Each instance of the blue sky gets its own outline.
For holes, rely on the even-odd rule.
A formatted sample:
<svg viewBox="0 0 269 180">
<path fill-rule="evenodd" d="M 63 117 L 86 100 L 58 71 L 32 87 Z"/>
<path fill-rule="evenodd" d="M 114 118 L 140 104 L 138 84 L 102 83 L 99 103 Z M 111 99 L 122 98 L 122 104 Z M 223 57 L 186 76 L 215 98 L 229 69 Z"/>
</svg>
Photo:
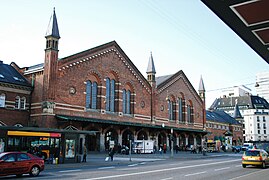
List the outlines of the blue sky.
<svg viewBox="0 0 269 180">
<path fill-rule="evenodd" d="M 152 50 L 157 76 L 173 74 L 182 69 L 195 89 L 198 89 L 201 74 L 207 91 L 206 95 L 207 107 L 211 105 L 215 98 L 220 97 L 217 89 L 241 85 L 246 85 L 254 91 L 255 76 L 257 72 L 269 71 L 269 65 L 259 56 L 226 25 L 200 1 L 196 0 L 102 0 L 57 0 L 52 1 L 30 0 L 14 0 L 10 1 L 1 1 L 0 12 L 0 33 L 0 60 L 7 64 L 14 62 L 21 67 L 26 67 L 44 62 L 45 37 L 44 38 L 53 9 L 55 7 L 61 39 L 59 43 L 59 59 L 114 40 L 120 45 L 123 50 L 145 77 L 149 57 Z"/>
</svg>

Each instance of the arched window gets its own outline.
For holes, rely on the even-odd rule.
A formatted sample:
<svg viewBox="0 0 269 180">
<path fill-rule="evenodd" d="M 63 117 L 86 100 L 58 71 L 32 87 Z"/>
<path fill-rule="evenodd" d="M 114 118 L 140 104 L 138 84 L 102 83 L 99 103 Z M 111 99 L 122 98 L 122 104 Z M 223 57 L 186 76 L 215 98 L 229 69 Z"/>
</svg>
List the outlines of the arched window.
<svg viewBox="0 0 269 180">
<path fill-rule="evenodd" d="M 128 90 L 126 96 L 127 94 L 126 101 L 126 112 L 127 114 L 131 114 L 131 92 L 132 91 Z"/>
<path fill-rule="evenodd" d="M 193 106 L 191 105 L 187 105 L 187 116 L 188 120 L 187 118 L 188 123 L 193 123 L 194 121 L 194 117 Z"/>
<path fill-rule="evenodd" d="M 190 105 L 187 105 L 187 122 L 190 123 L 191 121 L 191 109 Z"/>
<path fill-rule="evenodd" d="M 127 90 L 123 89 L 122 96 L 122 100 L 123 104 L 122 102 L 122 108 L 123 114 L 126 114 L 126 91 Z"/>
<path fill-rule="evenodd" d="M 115 81 L 114 79 L 110 80 L 109 78 L 106 78 L 106 111 L 115 112 L 115 90 L 116 92 L 115 85 Z"/>
<path fill-rule="evenodd" d="M 20 107 L 20 97 L 18 95 L 15 100 L 15 109 L 19 109 Z"/>
<path fill-rule="evenodd" d="M 175 120 L 175 102 L 171 101 L 173 100 L 168 100 L 168 108 L 169 116 L 169 120 Z"/>
<path fill-rule="evenodd" d="M 25 109 L 26 107 L 26 98 L 24 97 L 23 96 L 20 100 L 20 109 Z"/>
<path fill-rule="evenodd" d="M 131 91 L 129 90 L 126 91 L 126 89 L 123 89 L 123 97 L 122 95 L 123 100 L 122 98 L 123 104 L 122 104 L 123 106 L 123 114 L 131 114 Z"/>
<path fill-rule="evenodd" d="M 0 108 L 3 107 L 4 109 L 5 105 L 5 97 L 6 99 L 5 94 L 1 94 L 0 97 Z"/>
<path fill-rule="evenodd" d="M 95 109 L 97 109 L 97 97 L 98 87 L 97 82 L 93 82 L 92 84 L 92 82 L 88 80 L 86 83 L 86 108 Z"/>
<path fill-rule="evenodd" d="M 183 102 L 182 98 L 178 98 L 178 114 L 179 118 L 178 116 L 179 122 L 183 122 Z"/>
</svg>

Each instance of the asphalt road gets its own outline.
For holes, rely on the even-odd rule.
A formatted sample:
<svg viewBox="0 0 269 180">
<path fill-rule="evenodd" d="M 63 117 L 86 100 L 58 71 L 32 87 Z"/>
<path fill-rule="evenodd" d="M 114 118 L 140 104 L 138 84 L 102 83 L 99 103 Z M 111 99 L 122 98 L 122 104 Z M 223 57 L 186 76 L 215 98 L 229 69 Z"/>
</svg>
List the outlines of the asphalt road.
<svg viewBox="0 0 269 180">
<path fill-rule="evenodd" d="M 128 157 L 118 157 L 122 159 L 115 159 L 115 163 L 104 163 L 98 164 L 97 162 L 94 166 L 91 164 L 85 164 L 81 163 L 67 166 L 57 166 L 47 169 L 38 176 L 40 177 L 32 178 L 26 175 L 19 179 L 27 180 L 40 179 L 47 179 L 52 180 L 57 179 L 72 180 L 76 179 L 81 180 L 98 180 L 105 179 L 128 180 L 178 180 L 176 179 L 183 180 L 206 180 L 236 180 L 254 180 L 265 180 L 269 179 L 269 166 L 267 169 L 263 169 L 255 167 L 242 168 L 241 163 L 241 154 L 231 154 L 229 155 L 223 155 L 205 158 L 200 158 L 196 159 L 186 158 L 179 159 L 175 158 L 143 158 L 133 159 L 133 161 L 128 161 Z M 15 177 L 13 176 L 2 178 L 5 179 L 12 179 Z"/>
</svg>

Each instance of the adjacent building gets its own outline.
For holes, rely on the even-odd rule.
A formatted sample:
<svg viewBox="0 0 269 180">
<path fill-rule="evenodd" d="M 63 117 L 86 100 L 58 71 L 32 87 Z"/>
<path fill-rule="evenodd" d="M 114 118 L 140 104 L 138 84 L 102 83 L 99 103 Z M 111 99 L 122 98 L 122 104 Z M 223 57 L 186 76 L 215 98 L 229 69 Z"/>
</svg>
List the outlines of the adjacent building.
<svg viewBox="0 0 269 180">
<path fill-rule="evenodd" d="M 268 103 L 269 101 L 269 72 L 261 72 L 256 74 L 256 83 L 255 88 L 256 86 L 256 91 L 257 95 L 267 100 Z"/>
<path fill-rule="evenodd" d="M 268 116 L 269 105 L 267 101 L 263 98 L 259 97 L 260 96 L 249 95 L 249 96 L 227 97 L 219 98 L 214 101 L 210 108 L 212 110 L 222 110 L 224 111 L 232 117 L 238 117 L 238 113 L 236 113 L 235 109 L 236 105 L 239 110 L 240 114 L 243 118 L 243 120 L 238 121 L 243 123 L 243 127 L 244 141 L 249 142 L 258 142 L 262 141 L 266 142 L 269 141 L 268 134 L 268 130 L 267 122 L 269 122 L 269 114 Z"/>
</svg>

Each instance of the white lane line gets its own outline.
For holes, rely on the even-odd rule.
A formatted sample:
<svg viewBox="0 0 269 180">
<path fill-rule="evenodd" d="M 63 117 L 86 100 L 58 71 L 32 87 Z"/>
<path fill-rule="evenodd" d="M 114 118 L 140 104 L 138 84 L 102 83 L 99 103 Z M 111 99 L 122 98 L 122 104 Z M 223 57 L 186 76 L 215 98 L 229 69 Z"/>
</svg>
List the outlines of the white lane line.
<svg viewBox="0 0 269 180">
<path fill-rule="evenodd" d="M 145 171 L 133 173 L 123 174 L 116 175 L 104 176 L 92 178 L 82 179 L 80 180 L 92 180 L 109 179 L 123 177 L 129 176 L 133 176 L 146 174 L 157 173 L 168 171 L 170 171 L 182 169 L 192 168 L 206 166 L 220 164 L 228 163 L 237 161 L 241 161 L 241 158 L 240 160 L 236 159 L 237 160 L 222 161 L 209 163 L 201 164 L 191 165 L 187 166 L 175 167 L 163 169 L 152 170 L 150 171 Z"/>
<path fill-rule="evenodd" d="M 230 167 L 223 167 L 225 168 L 214 169 L 214 171 L 218 171 L 228 169 L 230 169 Z"/>
<path fill-rule="evenodd" d="M 139 164 L 129 164 L 131 165 L 127 165 L 130 167 L 137 166 Z"/>
<path fill-rule="evenodd" d="M 180 165 L 184 163 L 170 163 L 172 164 L 167 164 L 172 166 L 176 165 Z"/>
<path fill-rule="evenodd" d="M 174 178 L 172 177 L 168 177 L 170 178 L 160 179 L 163 180 L 170 180 Z"/>
<path fill-rule="evenodd" d="M 135 167 L 133 168 L 128 168 L 116 169 L 119 171 L 124 171 L 131 170 L 135 170 L 139 168 Z"/>
<path fill-rule="evenodd" d="M 189 174 L 184 175 L 187 176 L 185 177 L 196 175 L 203 174 L 207 172 L 208 171 L 202 171 L 204 172 L 200 172 Z"/>
<path fill-rule="evenodd" d="M 234 167 L 242 167 L 242 165 L 237 165 Z"/>
<path fill-rule="evenodd" d="M 265 170 L 262 170 L 251 173 L 240 176 L 229 179 L 229 180 L 233 180 L 238 179 L 249 176 L 250 175 L 251 175 L 262 172 L 263 171 L 267 171 L 267 169 L 263 169 Z"/>
<path fill-rule="evenodd" d="M 111 169 L 116 167 L 114 166 L 110 166 L 106 167 L 102 167 L 98 168 L 99 170 L 106 169 Z"/>
<path fill-rule="evenodd" d="M 58 171 L 61 173 L 76 172 L 83 171 L 80 169 L 75 169 L 73 170 L 68 170 Z"/>
<path fill-rule="evenodd" d="M 142 162 L 139 164 L 143 165 L 147 163 L 146 162 Z"/>
</svg>

